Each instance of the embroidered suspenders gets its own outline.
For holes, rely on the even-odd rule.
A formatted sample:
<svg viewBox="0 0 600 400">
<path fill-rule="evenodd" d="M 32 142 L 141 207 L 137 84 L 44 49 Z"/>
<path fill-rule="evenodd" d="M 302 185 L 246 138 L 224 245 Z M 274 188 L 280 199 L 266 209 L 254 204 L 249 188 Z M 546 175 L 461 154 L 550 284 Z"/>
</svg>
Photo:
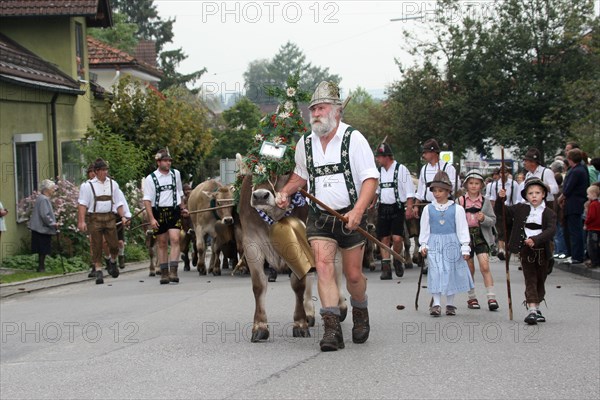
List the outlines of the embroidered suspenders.
<svg viewBox="0 0 600 400">
<path fill-rule="evenodd" d="M 351 205 L 352 206 L 356 203 L 358 196 L 354 182 L 351 167 L 349 156 L 349 150 L 351 135 L 355 129 L 349 126 L 346 130 L 343 136 L 341 150 L 340 163 L 337 164 L 315 167 L 313 154 L 312 141 L 310 137 L 305 137 L 305 148 L 310 187 L 310 193 L 315 196 L 315 178 L 325 176 L 332 175 L 343 171 L 343 174 Z M 314 203 L 310 205 L 316 210 Z"/>
<path fill-rule="evenodd" d="M 388 188 L 393 188 L 396 201 L 396 202 L 401 209 L 402 205 L 402 201 L 401 203 L 398 187 L 398 178 L 400 166 L 400 163 L 397 163 L 396 166 L 394 174 L 393 182 L 386 182 L 384 183 L 380 181 L 380 185 L 379 185 L 381 189 Z M 380 190 L 379 197 L 379 201 L 381 204 L 381 192 Z"/>
<path fill-rule="evenodd" d="M 173 208 L 177 207 L 177 199 L 176 186 L 175 175 L 173 171 L 170 172 L 172 179 L 172 183 L 165 185 L 160 186 L 156 175 L 154 171 L 151 175 L 155 186 L 155 203 L 154 207 L 158 209 L 159 205 L 160 195 L 162 191 L 172 190 L 173 196 Z"/>
<path fill-rule="evenodd" d="M 91 187 L 92 192 L 94 197 L 94 205 L 92 213 L 96 213 L 96 205 L 98 201 L 110 201 L 111 203 L 111 213 L 114 204 L 113 199 L 113 188 L 112 179 L 110 179 L 110 195 L 105 195 L 97 196 L 93 185 L 92 180 L 88 181 Z"/>
</svg>

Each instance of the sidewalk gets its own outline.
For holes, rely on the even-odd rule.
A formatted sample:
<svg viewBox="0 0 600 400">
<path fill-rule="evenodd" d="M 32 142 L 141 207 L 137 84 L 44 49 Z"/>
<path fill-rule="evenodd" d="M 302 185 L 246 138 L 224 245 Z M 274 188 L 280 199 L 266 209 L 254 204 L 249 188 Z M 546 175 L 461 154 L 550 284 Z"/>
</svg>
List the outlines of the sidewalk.
<svg viewBox="0 0 600 400">
<path fill-rule="evenodd" d="M 591 279 L 600 280 L 600 268 L 595 268 L 593 269 L 588 267 L 583 264 L 579 264 L 559 263 L 557 259 L 554 267 L 563 271 L 569 272 L 586 277 Z"/>
<path fill-rule="evenodd" d="M 89 270 L 62 275 L 50 276 L 36 278 L 20 282 L 0 284 L 0 298 L 3 298 L 15 295 L 21 293 L 30 293 L 34 291 L 60 286 L 88 281 L 95 281 L 95 278 L 88 278 Z M 147 269 L 149 265 L 149 260 L 135 263 L 126 263 L 125 268 L 120 270 L 120 275 Z"/>
</svg>

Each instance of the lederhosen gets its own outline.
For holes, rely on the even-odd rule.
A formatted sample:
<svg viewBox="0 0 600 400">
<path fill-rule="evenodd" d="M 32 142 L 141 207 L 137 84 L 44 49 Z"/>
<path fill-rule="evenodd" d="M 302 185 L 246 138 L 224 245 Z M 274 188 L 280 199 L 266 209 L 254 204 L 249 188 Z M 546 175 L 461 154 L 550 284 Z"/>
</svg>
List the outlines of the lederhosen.
<svg viewBox="0 0 600 400">
<path fill-rule="evenodd" d="M 327 165 L 316 167 L 314 163 L 312 140 L 308 135 L 304 140 L 305 144 L 306 159 L 309 178 L 309 186 L 311 194 L 315 195 L 315 178 L 325 176 L 333 175 L 343 171 L 344 178 L 350 201 L 350 206 L 335 211 L 343 215 L 352 209 L 358 198 L 358 194 L 354 183 L 349 156 L 349 150 L 352 133 L 355 129 L 349 126 L 343 135 L 341 148 L 340 163 L 331 165 Z M 307 225 L 307 237 L 309 241 L 312 239 L 333 240 L 337 242 L 340 248 L 345 249 L 350 249 L 364 244 L 364 238 L 356 231 L 350 231 L 345 228 L 343 222 L 337 220 L 336 217 L 323 210 L 319 209 L 314 203 L 311 203 Z M 366 228 L 366 214 L 364 214 L 359 227 Z"/>
<path fill-rule="evenodd" d="M 520 256 L 523 273 L 525 280 L 525 295 L 527 303 L 541 303 L 545 298 L 545 281 L 547 276 L 548 254 L 548 249 L 544 246 L 532 248 L 523 244 L 520 250 Z M 536 229 L 541 230 L 543 225 L 533 223 L 525 223 L 524 227 L 534 230 Z"/>
<path fill-rule="evenodd" d="M 103 237 L 108 245 L 110 254 L 115 256 L 118 252 L 118 242 L 115 217 L 112 209 L 114 205 L 113 194 L 114 194 L 112 181 L 109 177 L 110 181 L 110 195 L 103 195 L 97 196 L 93 185 L 92 181 L 88 181 L 90 185 L 94 199 L 94 204 L 93 209 L 89 214 L 89 229 L 91 238 L 92 256 L 92 262 L 99 263 L 102 259 L 102 255 Z M 109 212 L 102 213 L 96 212 L 96 206 L 98 201 L 111 201 L 111 207 Z"/>
<path fill-rule="evenodd" d="M 171 229 L 181 229 L 181 210 L 178 206 L 177 201 L 177 194 L 175 173 L 171 170 L 172 183 L 165 185 L 160 185 L 156 176 L 155 172 L 150 174 L 155 186 L 155 200 L 154 205 L 152 208 L 153 217 L 158 221 L 159 225 L 158 229 L 154 229 L 154 234 L 159 235 L 166 232 Z M 173 205 L 168 207 L 160 207 L 159 204 L 161 191 L 172 190 Z"/>
<path fill-rule="evenodd" d="M 378 237 L 386 237 L 391 235 L 402 236 L 404 235 L 405 214 L 405 203 L 401 202 L 398 187 L 398 176 L 400 167 L 400 163 L 397 163 L 394 173 L 393 181 L 384 183 L 380 181 L 379 185 L 380 189 L 376 231 Z M 381 202 L 381 194 L 382 190 L 387 188 L 393 188 L 396 202 L 392 204 L 385 204 Z"/>
<path fill-rule="evenodd" d="M 490 249 L 484 237 L 480 225 L 473 227 L 469 227 L 470 243 L 471 251 L 470 255 L 472 258 L 474 254 L 478 254 L 489 253 Z M 482 210 L 485 201 L 485 197 L 482 196 L 482 208 L 473 207 L 466 208 L 466 197 L 464 194 L 462 197 L 462 205 L 465 209 L 465 214 L 476 214 Z"/>
</svg>

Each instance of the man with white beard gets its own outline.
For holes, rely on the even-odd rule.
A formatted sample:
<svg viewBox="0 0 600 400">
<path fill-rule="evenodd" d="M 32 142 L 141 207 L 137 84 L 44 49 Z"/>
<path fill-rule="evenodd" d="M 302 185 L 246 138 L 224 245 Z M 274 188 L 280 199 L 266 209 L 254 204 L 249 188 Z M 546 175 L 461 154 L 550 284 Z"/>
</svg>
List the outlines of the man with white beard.
<svg viewBox="0 0 600 400">
<path fill-rule="evenodd" d="M 339 294 L 334 273 L 334 264 L 338 247 L 341 249 L 343 268 L 351 298 L 353 321 L 352 338 L 354 343 L 364 343 L 368 338 L 370 330 L 366 289 L 366 278 L 361 271 L 365 240 L 356 230 L 357 226 L 366 229 L 366 211 L 374 197 L 379 176 L 369 144 L 361 133 L 341 121 L 342 105 L 339 95 L 339 89 L 335 83 L 323 81 L 318 85 L 309 105 L 312 133 L 303 136 L 297 144 L 295 155 L 296 167 L 288 182 L 277 195 L 277 206 L 287 208 L 291 197 L 298 189 L 308 184 L 308 192 L 347 218 L 346 224 L 312 203 L 307 224 L 307 236 L 314 254 L 318 279 L 318 289 L 322 307 L 320 311 L 324 325 L 324 335 L 320 343 L 321 351 L 335 351 L 345 347 L 340 322 Z"/>
</svg>

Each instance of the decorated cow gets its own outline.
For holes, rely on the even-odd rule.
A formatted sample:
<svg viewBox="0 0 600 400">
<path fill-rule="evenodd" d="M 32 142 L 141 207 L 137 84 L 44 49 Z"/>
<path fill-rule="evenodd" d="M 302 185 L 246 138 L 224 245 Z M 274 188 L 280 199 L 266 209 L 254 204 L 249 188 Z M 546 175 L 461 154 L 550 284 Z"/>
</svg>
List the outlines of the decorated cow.
<svg viewBox="0 0 600 400">
<path fill-rule="evenodd" d="M 239 211 L 243 234 L 243 243 L 245 258 L 251 273 L 253 290 L 255 298 L 255 308 L 251 341 L 256 342 L 267 340 L 269 335 L 265 305 L 265 298 L 267 291 L 267 277 L 264 271 L 265 262 L 279 273 L 291 268 L 290 283 L 295 295 L 293 337 L 310 337 L 309 326 L 314 324 L 314 307 L 312 303 L 312 281 L 314 262 L 311 248 L 306 239 L 305 223 L 308 212 L 306 203 L 300 195 L 296 197 L 291 208 L 283 210 L 276 206 L 275 193 L 284 186 L 294 167 L 294 153 L 293 142 L 306 131 L 296 103 L 303 99 L 295 87 L 298 81 L 293 78 L 288 83 L 287 90 L 275 89 L 269 94 L 283 98 L 275 113 L 264 118 L 261 123 L 261 133 L 256 135 L 255 145 L 244 159 L 238 158 L 240 172 L 243 176 L 239 190 Z M 341 312 L 345 315 L 347 308 L 344 298 L 340 292 L 339 301 Z M 341 273 L 336 275 L 341 278 Z"/>
</svg>

